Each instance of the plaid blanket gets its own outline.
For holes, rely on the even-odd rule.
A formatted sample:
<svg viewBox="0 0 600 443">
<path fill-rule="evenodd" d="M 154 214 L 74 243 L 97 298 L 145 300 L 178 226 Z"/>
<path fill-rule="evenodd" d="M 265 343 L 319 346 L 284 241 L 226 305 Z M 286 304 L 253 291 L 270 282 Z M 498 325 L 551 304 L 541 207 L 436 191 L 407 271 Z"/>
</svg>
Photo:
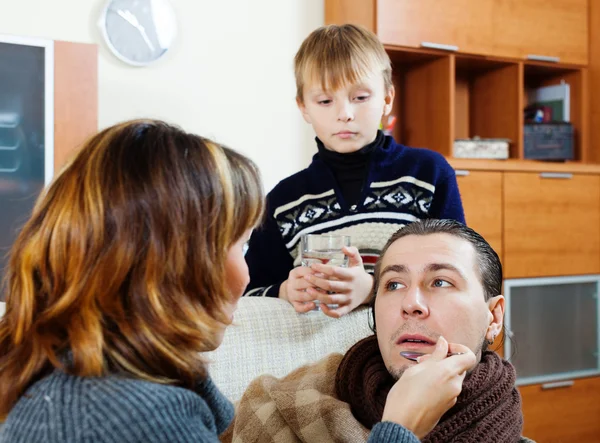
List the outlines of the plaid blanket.
<svg viewBox="0 0 600 443">
<path fill-rule="evenodd" d="M 335 378 L 337 369 L 343 357 L 341 354 L 332 354 L 313 365 L 304 366 L 294 371 L 285 377 L 280 379 L 267 375 L 255 379 L 249 386 L 238 404 L 235 419 L 230 427 L 221 437 L 221 442 L 244 443 L 291 442 L 323 443 L 332 442 L 367 442 L 369 431 L 354 418 L 348 404 L 335 397 Z"/>
<path fill-rule="evenodd" d="M 335 392 L 335 379 L 338 368 L 343 358 L 342 354 L 332 354 L 312 365 L 303 366 L 281 379 L 268 375 L 261 376 L 251 383 L 237 405 L 235 419 L 227 430 L 220 437 L 222 443 L 292 443 L 367 442 L 370 431 L 366 428 L 353 416 L 349 404 L 338 399 Z M 518 443 L 536 443 L 522 436 Z"/>
</svg>

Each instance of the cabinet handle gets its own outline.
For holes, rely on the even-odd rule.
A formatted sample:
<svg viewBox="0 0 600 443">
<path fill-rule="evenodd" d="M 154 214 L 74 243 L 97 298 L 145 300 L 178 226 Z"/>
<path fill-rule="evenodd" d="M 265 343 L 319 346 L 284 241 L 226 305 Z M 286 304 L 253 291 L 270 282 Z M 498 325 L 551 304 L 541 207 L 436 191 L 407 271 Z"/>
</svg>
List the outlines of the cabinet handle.
<svg viewBox="0 0 600 443">
<path fill-rule="evenodd" d="M 560 57 L 552 56 L 538 55 L 534 54 L 530 54 L 526 56 L 527 60 L 537 61 L 541 61 L 557 63 L 560 61 Z"/>
<path fill-rule="evenodd" d="M 455 52 L 459 50 L 459 47 L 455 45 L 442 44 L 438 43 L 431 42 L 427 42 L 423 41 L 425 42 L 421 42 L 421 46 L 425 48 L 436 49 Z"/>
<path fill-rule="evenodd" d="M 455 175 L 458 176 L 468 176 L 470 173 L 470 171 L 466 170 L 455 170 Z"/>
<path fill-rule="evenodd" d="M 572 173 L 568 173 L 548 172 L 543 172 L 539 174 L 541 178 L 558 179 L 570 179 L 574 178 Z"/>
<path fill-rule="evenodd" d="M 547 383 L 545 383 L 541 385 L 542 390 L 546 390 L 553 389 L 561 388 L 570 387 L 574 385 L 574 381 L 572 380 L 568 380 L 566 381 Z"/>
</svg>

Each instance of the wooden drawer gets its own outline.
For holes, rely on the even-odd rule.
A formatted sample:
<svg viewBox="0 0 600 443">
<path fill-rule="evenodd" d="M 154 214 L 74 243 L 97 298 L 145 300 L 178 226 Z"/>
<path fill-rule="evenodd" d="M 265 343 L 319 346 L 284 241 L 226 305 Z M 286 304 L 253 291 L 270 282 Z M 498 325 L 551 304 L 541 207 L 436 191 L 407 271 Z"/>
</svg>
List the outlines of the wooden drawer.
<svg viewBox="0 0 600 443">
<path fill-rule="evenodd" d="M 573 386 L 543 390 L 541 385 L 522 386 L 519 390 L 522 396 L 524 419 L 524 428 L 523 435 L 540 443 L 561 443 L 584 442 L 589 443 L 600 442 L 600 377 L 573 380 Z"/>
<path fill-rule="evenodd" d="M 457 170 L 456 174 L 467 224 L 486 239 L 502 259 L 502 173 L 498 172 Z"/>
<path fill-rule="evenodd" d="M 533 277 L 593 274 L 600 273 L 600 177 L 595 175 L 584 175 L 506 172 L 504 176 L 504 269 L 506 278 Z"/>
</svg>

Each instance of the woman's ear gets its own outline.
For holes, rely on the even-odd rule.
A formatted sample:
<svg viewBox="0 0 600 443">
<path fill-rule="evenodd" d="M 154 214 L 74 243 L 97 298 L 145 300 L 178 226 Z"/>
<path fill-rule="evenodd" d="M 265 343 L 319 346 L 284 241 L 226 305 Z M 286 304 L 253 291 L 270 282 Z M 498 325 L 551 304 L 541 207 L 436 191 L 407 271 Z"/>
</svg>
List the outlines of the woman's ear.
<svg viewBox="0 0 600 443">
<path fill-rule="evenodd" d="M 490 314 L 490 322 L 487 329 L 486 336 L 486 340 L 493 342 L 497 336 L 501 333 L 503 324 L 503 320 L 505 307 L 505 299 L 503 295 L 499 295 L 494 297 L 493 297 L 488 300 L 488 306 Z"/>
</svg>

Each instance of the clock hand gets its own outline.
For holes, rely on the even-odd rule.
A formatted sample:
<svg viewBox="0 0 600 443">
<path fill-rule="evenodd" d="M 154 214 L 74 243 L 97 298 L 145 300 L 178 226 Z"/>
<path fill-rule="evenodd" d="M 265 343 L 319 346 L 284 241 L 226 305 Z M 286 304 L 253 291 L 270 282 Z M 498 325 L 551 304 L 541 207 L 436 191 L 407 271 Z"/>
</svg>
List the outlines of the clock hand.
<svg viewBox="0 0 600 443">
<path fill-rule="evenodd" d="M 137 29 L 140 33 L 145 42 L 152 52 L 155 48 L 149 39 L 146 32 L 144 28 L 138 21 L 136 17 L 128 10 L 124 11 L 120 9 L 116 13 L 131 25 Z"/>
<path fill-rule="evenodd" d="M 139 24 L 134 16 L 128 10 L 126 11 L 119 9 L 118 11 L 117 9 L 117 14 L 130 24 L 136 28 L 140 25 Z"/>
</svg>

